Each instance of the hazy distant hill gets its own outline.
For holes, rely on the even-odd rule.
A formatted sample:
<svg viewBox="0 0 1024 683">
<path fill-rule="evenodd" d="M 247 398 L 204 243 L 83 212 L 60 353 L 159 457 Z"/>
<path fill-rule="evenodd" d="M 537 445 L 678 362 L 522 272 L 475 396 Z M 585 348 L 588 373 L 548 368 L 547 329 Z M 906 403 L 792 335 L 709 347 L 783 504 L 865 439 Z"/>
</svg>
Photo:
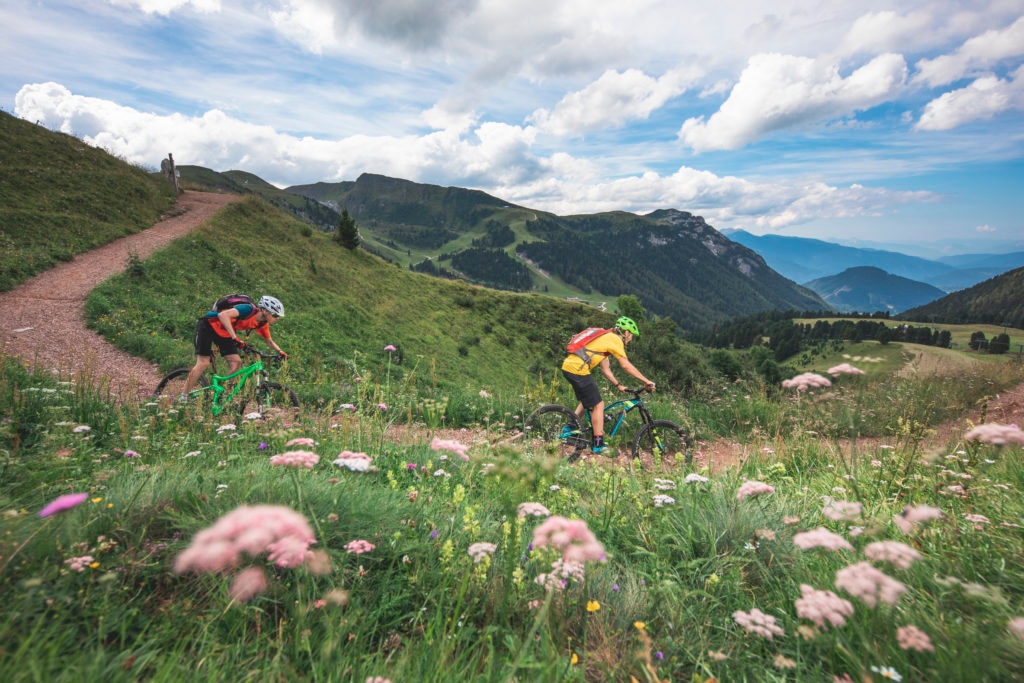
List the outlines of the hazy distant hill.
<svg viewBox="0 0 1024 683">
<path fill-rule="evenodd" d="M 891 274 L 934 285 L 936 279 L 953 273 L 958 269 L 951 265 L 895 252 L 850 247 L 815 239 L 773 235 L 756 236 L 742 230 L 726 230 L 726 236 L 752 249 L 764 257 L 769 266 L 796 282 L 802 283 L 836 274 L 853 267 L 872 266 Z"/>
<path fill-rule="evenodd" d="M 968 289 L 952 293 L 930 303 L 906 310 L 897 317 L 904 320 L 915 320 L 953 324 L 984 323 L 999 325 L 1006 324 L 1011 327 L 1024 328 L 1024 268 L 1018 268 L 985 281 Z"/>
<path fill-rule="evenodd" d="M 873 266 L 861 266 L 848 269 L 838 274 L 809 281 L 806 286 L 819 294 L 828 303 L 839 311 L 871 313 L 881 311 L 895 313 L 936 300 L 946 295 L 943 290 L 928 284 L 893 275 Z"/>
<path fill-rule="evenodd" d="M 814 239 L 774 235 L 756 236 L 741 230 L 723 230 L 724 234 L 731 239 L 747 246 L 763 256 L 770 267 L 798 283 L 802 283 L 836 274 L 853 267 L 872 266 L 894 275 L 929 284 L 948 293 L 967 288 L 1015 268 L 1024 266 L 1024 252 L 1017 251 L 1004 254 L 969 254 L 944 257 L 932 260 L 881 249 L 852 247 Z"/>
</svg>

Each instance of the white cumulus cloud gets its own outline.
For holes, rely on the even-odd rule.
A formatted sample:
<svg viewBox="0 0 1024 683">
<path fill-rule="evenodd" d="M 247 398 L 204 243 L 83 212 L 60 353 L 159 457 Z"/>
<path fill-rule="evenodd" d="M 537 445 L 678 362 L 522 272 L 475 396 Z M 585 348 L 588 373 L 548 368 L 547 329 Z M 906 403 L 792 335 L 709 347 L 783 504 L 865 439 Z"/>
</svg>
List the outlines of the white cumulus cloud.
<svg viewBox="0 0 1024 683">
<path fill-rule="evenodd" d="M 1013 110 L 1024 111 L 1024 66 L 1017 69 L 1008 79 L 1001 79 L 991 74 L 977 79 L 965 87 L 945 93 L 927 104 L 916 126 L 917 130 L 939 131 L 948 130 L 978 120 L 988 119 L 1000 113 Z"/>
<path fill-rule="evenodd" d="M 964 42 L 956 51 L 930 59 L 922 59 L 915 64 L 917 71 L 914 77 L 914 82 L 922 82 L 932 87 L 947 85 L 978 69 L 988 69 L 1003 60 L 1024 55 L 1024 15 L 1005 28 L 989 30 Z"/>
<path fill-rule="evenodd" d="M 886 54 L 876 57 L 844 78 L 839 72 L 839 66 L 832 61 L 772 53 L 757 55 L 751 59 L 720 109 L 707 120 L 702 117 L 686 119 L 679 132 L 680 139 L 696 151 L 740 148 L 774 131 L 813 122 L 823 122 L 849 115 L 885 101 L 904 86 L 907 68 L 902 55 Z"/>
<path fill-rule="evenodd" d="M 658 78 L 654 78 L 636 69 L 621 71 L 607 71 L 598 79 L 582 89 L 568 94 L 550 112 L 543 109 L 535 111 L 529 120 L 546 132 L 562 136 L 580 135 L 591 130 L 620 127 L 630 121 L 646 119 L 652 112 L 683 92 L 700 74 L 694 70 L 672 70 Z"/>
</svg>

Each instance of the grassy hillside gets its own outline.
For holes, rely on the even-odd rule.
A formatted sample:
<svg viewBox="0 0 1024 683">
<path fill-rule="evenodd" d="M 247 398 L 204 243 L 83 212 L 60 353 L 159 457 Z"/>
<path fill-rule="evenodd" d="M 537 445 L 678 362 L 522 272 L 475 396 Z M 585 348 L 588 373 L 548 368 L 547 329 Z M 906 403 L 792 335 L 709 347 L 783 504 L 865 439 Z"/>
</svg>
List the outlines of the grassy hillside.
<svg viewBox="0 0 1024 683">
<path fill-rule="evenodd" d="M 565 341 L 574 331 L 591 324 L 611 324 L 612 316 L 588 307 L 534 295 L 516 295 L 412 273 L 360 250 L 346 251 L 325 234 L 311 230 L 256 197 L 223 210 L 198 231 L 155 254 L 138 269 L 115 278 L 93 291 L 87 302 L 87 314 L 93 326 L 124 349 L 169 367 L 192 362 L 191 342 L 196 318 L 217 295 L 236 290 L 277 296 L 283 300 L 287 314 L 274 328 L 275 339 L 291 354 L 299 374 L 310 366 L 308 382 L 320 371 L 390 364 L 390 371 L 403 377 L 415 369 L 420 378 L 486 389 L 521 386 L 542 372 L 551 378 L 562 355 Z M 386 345 L 397 346 L 397 353 L 384 352 Z"/>
<path fill-rule="evenodd" d="M 7 291 L 28 278 L 78 254 L 149 227 L 173 204 L 173 188 L 158 175 L 128 164 L 71 136 L 58 134 L 0 111 L 0 291 Z"/>
<path fill-rule="evenodd" d="M 932 320 L 947 323 L 962 323 L 973 322 L 1024 328 L 1024 268 L 1018 268 L 980 283 L 970 288 L 955 292 L 935 301 L 906 311 L 897 317 L 903 320 Z"/>
</svg>

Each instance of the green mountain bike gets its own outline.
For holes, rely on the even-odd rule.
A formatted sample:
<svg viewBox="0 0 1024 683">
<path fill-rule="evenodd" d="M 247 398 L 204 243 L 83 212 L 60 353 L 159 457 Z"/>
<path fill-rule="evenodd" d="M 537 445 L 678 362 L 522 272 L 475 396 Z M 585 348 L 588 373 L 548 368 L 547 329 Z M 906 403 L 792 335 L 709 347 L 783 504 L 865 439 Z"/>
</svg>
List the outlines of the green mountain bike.
<svg viewBox="0 0 1024 683">
<path fill-rule="evenodd" d="M 264 362 L 279 364 L 286 357 L 276 354 L 266 354 L 247 344 L 241 349 L 246 355 L 254 357 L 252 362 L 233 373 L 226 375 L 216 374 L 216 366 L 209 380 L 204 373 L 195 388 L 185 396 L 184 389 L 191 368 L 177 368 L 163 377 L 153 392 L 157 396 L 186 402 L 193 400 L 209 402 L 213 415 L 218 415 L 229 406 L 233 406 L 239 414 L 243 414 L 247 406 L 254 405 L 261 416 L 268 409 L 276 407 L 299 408 L 299 399 L 291 388 L 270 380 L 268 369 Z"/>
<path fill-rule="evenodd" d="M 625 389 L 632 397 L 606 405 L 604 414 L 606 442 L 622 431 L 627 414 L 633 411 L 639 412 L 642 422 L 632 439 L 632 457 L 641 462 L 654 462 L 672 457 L 679 458 L 689 464 L 692 460 L 691 440 L 682 427 L 668 420 L 654 420 L 640 395 L 645 389 Z M 570 462 L 576 461 L 591 445 L 593 432 L 588 411 L 584 413 L 584 420 L 579 419 L 573 410 L 563 405 L 549 404 L 540 407 L 527 417 L 524 423 L 524 435 L 527 445 L 543 449 L 552 449 Z"/>
</svg>

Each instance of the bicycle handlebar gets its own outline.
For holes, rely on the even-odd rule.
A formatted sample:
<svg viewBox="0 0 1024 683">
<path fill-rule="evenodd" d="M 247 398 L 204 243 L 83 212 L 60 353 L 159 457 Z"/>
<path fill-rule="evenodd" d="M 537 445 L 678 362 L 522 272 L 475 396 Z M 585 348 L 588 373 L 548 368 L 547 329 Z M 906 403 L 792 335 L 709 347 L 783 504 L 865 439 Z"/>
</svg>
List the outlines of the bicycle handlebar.
<svg viewBox="0 0 1024 683">
<path fill-rule="evenodd" d="M 279 354 L 265 353 L 254 347 L 252 345 L 246 344 L 241 350 L 248 354 L 259 356 L 262 360 L 281 361 L 285 360 L 286 356 Z"/>
</svg>

